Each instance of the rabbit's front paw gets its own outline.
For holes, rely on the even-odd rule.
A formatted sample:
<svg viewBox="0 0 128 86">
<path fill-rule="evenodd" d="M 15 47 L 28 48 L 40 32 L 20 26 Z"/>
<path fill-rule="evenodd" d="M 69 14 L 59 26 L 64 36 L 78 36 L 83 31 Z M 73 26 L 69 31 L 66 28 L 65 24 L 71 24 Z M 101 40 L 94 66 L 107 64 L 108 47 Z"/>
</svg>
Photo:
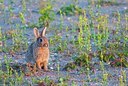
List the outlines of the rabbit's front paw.
<svg viewBox="0 0 128 86">
<path fill-rule="evenodd" d="M 49 63 L 47 62 L 48 61 L 44 62 L 44 70 L 45 72 L 49 72 L 47 65 Z"/>
<path fill-rule="evenodd" d="M 36 62 L 36 64 L 39 70 L 43 69 L 42 68 L 40 64 L 40 62 Z"/>
</svg>

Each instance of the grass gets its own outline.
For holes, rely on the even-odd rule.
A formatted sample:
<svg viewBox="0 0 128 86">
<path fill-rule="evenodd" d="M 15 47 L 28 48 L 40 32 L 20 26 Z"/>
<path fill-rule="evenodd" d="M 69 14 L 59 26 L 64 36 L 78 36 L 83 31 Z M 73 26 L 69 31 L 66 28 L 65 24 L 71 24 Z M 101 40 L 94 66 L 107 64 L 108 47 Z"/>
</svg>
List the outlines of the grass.
<svg viewBox="0 0 128 86">
<path fill-rule="evenodd" d="M 113 5 L 117 6 L 122 5 L 115 0 L 107 0 L 109 1 L 101 0 L 97 0 L 99 1 L 95 3 L 102 6 L 113 6 Z"/>
<path fill-rule="evenodd" d="M 44 85 L 63 86 L 67 86 L 70 84 L 72 86 L 76 86 L 78 81 L 71 78 L 70 72 L 75 71 L 77 72 L 76 76 L 81 74 L 85 75 L 87 79 L 81 80 L 84 85 L 87 85 L 93 81 L 97 83 L 99 82 L 103 85 L 109 85 L 109 80 L 111 76 L 109 72 L 106 69 L 105 64 L 111 65 L 114 69 L 116 67 L 120 69 L 120 75 L 118 78 L 119 82 L 118 85 L 122 86 L 127 84 L 127 76 L 126 70 L 122 69 L 128 67 L 128 63 L 127 59 L 128 55 L 128 45 L 127 41 L 128 41 L 127 33 L 128 27 L 127 22 L 128 24 L 128 20 L 127 11 L 122 14 L 120 12 L 116 11 L 109 14 L 102 14 L 99 7 L 107 5 L 108 6 L 113 6 L 113 5 L 117 6 L 121 5 L 115 0 L 111 1 L 98 0 L 97 2 L 93 2 L 93 0 L 89 1 L 89 3 L 93 3 L 99 6 L 95 8 L 97 8 L 97 13 L 95 13 L 95 10 L 90 7 L 94 4 L 90 4 L 86 10 L 82 8 L 78 7 L 78 2 L 74 4 L 70 4 L 69 6 L 64 6 L 58 9 L 58 14 L 53 10 L 54 6 L 51 1 L 46 2 L 46 4 L 40 2 L 40 7 L 37 13 L 38 18 L 36 23 L 38 27 L 42 27 L 48 24 L 49 27 L 48 32 L 51 53 L 56 53 L 63 56 L 56 58 L 55 62 L 51 62 L 56 64 L 56 70 L 53 70 L 53 72 L 57 71 L 56 81 L 51 79 L 51 78 L 47 76 L 43 78 L 34 71 L 31 71 L 23 65 L 16 64 L 11 58 L 15 57 L 17 53 L 25 52 L 28 46 L 29 40 L 33 41 L 31 36 L 32 32 L 28 33 L 33 29 L 28 29 L 31 27 L 36 27 L 35 23 L 31 22 L 28 25 L 28 18 L 26 17 L 28 10 L 26 9 L 30 7 L 27 6 L 28 1 L 23 0 L 21 5 L 22 9 L 16 14 L 13 7 L 16 3 L 9 1 L 8 7 L 6 10 L 4 6 L 4 0 L 0 0 L 0 6 L 2 3 L 3 7 L 1 13 L 4 14 L 3 21 L 4 19 L 5 25 L 0 25 L 0 42 L 4 43 L 0 48 L 0 52 L 1 56 L 3 56 L 4 60 L 0 60 L 0 84 L 5 85 L 12 85 L 10 86 L 17 85 L 22 85 L 26 86 L 35 84 L 36 85 Z M 74 27 L 70 27 L 66 25 L 66 28 L 64 27 L 65 19 L 65 18 L 69 17 L 69 14 L 72 19 L 72 17 L 77 17 L 77 24 L 72 23 Z M 97 57 L 98 58 L 98 66 L 100 71 L 101 71 L 101 75 L 100 80 L 98 76 L 93 79 L 91 78 L 93 73 L 95 75 L 95 66 L 96 62 L 91 61 Z M 62 68 L 61 64 L 64 64 L 58 60 L 62 58 L 72 58 L 72 62 L 69 61 L 66 65 Z M 56 22 L 56 18 L 59 16 L 60 21 L 59 27 L 52 26 L 51 23 Z M 67 77 L 61 76 L 62 69 L 67 71 Z M 15 14 L 17 15 L 16 19 L 18 19 L 16 24 L 12 21 Z M 116 21 L 111 22 L 111 14 Z M 48 2 L 48 6 L 44 6 L 47 4 Z M 2 54 L 4 52 L 4 57 Z M 71 80 L 71 84 L 69 81 Z"/>
<path fill-rule="evenodd" d="M 84 10 L 81 10 L 83 9 L 73 4 L 68 5 L 70 6 L 64 6 L 59 9 L 61 10 L 56 13 L 58 14 L 62 14 L 68 16 L 77 15 L 82 14 Z"/>
</svg>

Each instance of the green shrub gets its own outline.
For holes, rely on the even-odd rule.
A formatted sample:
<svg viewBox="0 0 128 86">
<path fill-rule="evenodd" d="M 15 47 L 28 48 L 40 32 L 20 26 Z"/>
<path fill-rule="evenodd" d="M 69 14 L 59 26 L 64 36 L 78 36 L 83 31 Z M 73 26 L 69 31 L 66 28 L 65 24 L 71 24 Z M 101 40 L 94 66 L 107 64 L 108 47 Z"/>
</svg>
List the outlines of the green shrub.
<svg viewBox="0 0 128 86">
<path fill-rule="evenodd" d="M 41 14 L 41 16 L 39 18 L 39 23 L 41 27 L 44 26 L 49 26 L 49 23 L 54 20 L 54 15 L 55 17 L 54 11 L 52 9 L 52 5 L 51 4 L 47 4 L 47 5 L 43 7 L 39 10 L 39 14 Z"/>
<path fill-rule="evenodd" d="M 70 4 L 69 6 L 65 6 L 60 8 L 60 11 L 57 12 L 57 14 L 70 15 L 70 16 L 73 15 L 78 14 L 82 14 L 83 13 L 83 9 L 80 7 L 73 5 L 75 4 Z"/>
</svg>

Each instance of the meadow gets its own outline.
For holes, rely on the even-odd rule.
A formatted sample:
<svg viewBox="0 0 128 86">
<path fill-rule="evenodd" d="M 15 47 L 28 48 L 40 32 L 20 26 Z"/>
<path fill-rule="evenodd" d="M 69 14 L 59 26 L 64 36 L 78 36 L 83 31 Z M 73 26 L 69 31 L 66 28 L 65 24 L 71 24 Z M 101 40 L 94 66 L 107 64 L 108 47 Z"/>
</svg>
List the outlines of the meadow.
<svg viewBox="0 0 128 86">
<path fill-rule="evenodd" d="M 0 0 L 0 86 L 61 86 L 128 86 L 128 0 Z M 36 27 L 41 31 L 47 24 L 46 38 L 47 37 L 49 41 L 50 54 L 49 65 L 49 72 L 39 71 L 33 68 L 27 68 L 25 60 L 25 54 L 27 50 L 29 45 L 36 40 L 33 33 L 33 28 Z"/>
</svg>

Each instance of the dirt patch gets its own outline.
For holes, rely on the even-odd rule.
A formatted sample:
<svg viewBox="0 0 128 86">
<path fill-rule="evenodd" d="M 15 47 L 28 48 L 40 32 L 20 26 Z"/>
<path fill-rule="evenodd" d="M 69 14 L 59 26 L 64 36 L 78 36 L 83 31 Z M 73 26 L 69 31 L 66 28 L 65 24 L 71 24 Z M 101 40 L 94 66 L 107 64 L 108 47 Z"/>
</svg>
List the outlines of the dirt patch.
<svg viewBox="0 0 128 86">
<path fill-rule="evenodd" d="M 82 48 L 79 48 L 79 44 L 83 45 L 81 41 L 78 36 L 81 32 L 82 25 L 80 25 L 80 15 L 67 16 L 63 16 L 56 14 L 54 22 L 51 22 L 46 35 L 49 39 L 50 45 L 50 49 L 49 72 L 39 71 L 30 71 L 22 76 L 25 80 L 22 84 L 27 86 L 28 85 L 36 84 L 34 85 L 40 84 L 45 86 L 50 83 L 52 84 L 67 85 L 76 85 L 80 86 L 87 85 L 93 85 L 97 86 L 101 85 L 105 85 L 105 83 L 110 86 L 114 85 L 118 85 L 122 82 L 128 85 L 128 68 L 122 67 L 111 67 L 116 64 L 105 63 L 100 60 L 97 55 L 92 56 L 90 59 L 91 68 L 88 68 L 87 64 L 83 64 L 81 61 L 85 59 L 80 57 L 83 53 L 78 56 L 79 52 L 86 52 L 86 49 L 83 51 Z M 21 69 L 25 72 L 27 71 L 24 58 L 25 53 L 28 46 L 35 40 L 33 30 L 33 29 L 29 27 L 38 23 L 38 19 L 41 15 L 39 13 L 40 6 L 39 5 L 39 0 L 33 1 L 35 0 L 29 0 L 22 2 L 25 0 L 19 1 L 15 0 L 11 2 L 4 0 L 4 4 L 0 2 L 0 19 L 1 17 L 0 24 L 1 31 L 0 36 L 0 47 L 2 46 L 0 53 L 0 59 L 1 67 L 0 73 L 5 75 L 7 79 L 8 73 L 3 73 L 8 71 L 7 65 L 3 64 L 6 56 L 7 61 L 11 59 L 12 64 L 8 63 L 10 66 L 9 70 L 14 70 L 11 72 L 17 71 L 19 74 Z M 112 32 L 108 38 L 112 43 L 116 43 L 118 36 L 123 40 L 119 42 L 124 43 L 124 40 L 127 40 L 127 33 L 124 32 L 128 26 L 127 25 L 128 4 L 127 0 L 121 0 L 114 3 L 110 1 L 106 1 L 98 3 L 96 3 L 101 5 L 101 8 L 97 8 L 95 2 L 93 5 L 93 0 L 90 2 L 83 0 L 78 0 L 77 2 L 72 0 L 57 0 L 55 1 L 51 1 L 53 8 L 54 12 L 57 13 L 61 7 L 65 6 L 69 6 L 70 4 L 74 4 L 80 7 L 86 11 L 86 18 L 82 16 L 82 20 L 87 19 L 90 26 L 92 25 L 94 30 L 91 35 L 93 38 L 94 32 L 98 33 L 98 31 L 103 32 L 104 27 L 103 20 L 106 19 L 108 30 Z M 90 43 L 86 43 L 86 45 L 82 47 L 85 48 L 90 44 L 92 47 L 92 52 L 93 50 L 95 55 L 97 49 L 95 44 L 93 39 L 89 38 L 91 40 Z M 100 24 L 101 28 L 98 28 L 98 24 L 96 20 L 101 21 Z M 88 32 L 81 38 L 85 38 L 89 36 Z M 78 64 L 74 62 L 75 57 L 79 57 L 77 60 Z M 113 53 L 113 57 L 119 57 Z M 106 51 L 107 55 L 100 53 L 104 55 L 102 56 L 107 56 L 108 54 Z M 125 59 L 128 60 L 127 53 Z M 98 41 L 96 44 L 101 44 Z M 107 46 L 108 42 L 104 45 Z M 38 29 L 41 31 L 42 28 Z M 87 40 L 83 43 L 88 42 Z M 92 24 L 94 22 L 94 27 Z M 100 34 L 97 38 L 101 36 Z M 128 49 L 123 49 L 124 51 Z M 9 76 L 11 77 L 13 81 L 13 77 Z M 127 41 L 125 44 L 128 44 Z M 15 72 L 14 75 L 16 78 Z M 96 17 L 93 19 L 95 15 Z M 63 69 L 69 70 L 67 71 Z M 4 45 L 1 44 L 4 43 Z M 107 20 L 106 18 L 107 15 Z M 84 34 L 86 33 L 81 33 Z M 122 57 L 124 56 L 119 56 Z M 29 69 L 32 70 L 34 69 Z M 0 82 L 1 84 L 1 79 Z"/>
</svg>

